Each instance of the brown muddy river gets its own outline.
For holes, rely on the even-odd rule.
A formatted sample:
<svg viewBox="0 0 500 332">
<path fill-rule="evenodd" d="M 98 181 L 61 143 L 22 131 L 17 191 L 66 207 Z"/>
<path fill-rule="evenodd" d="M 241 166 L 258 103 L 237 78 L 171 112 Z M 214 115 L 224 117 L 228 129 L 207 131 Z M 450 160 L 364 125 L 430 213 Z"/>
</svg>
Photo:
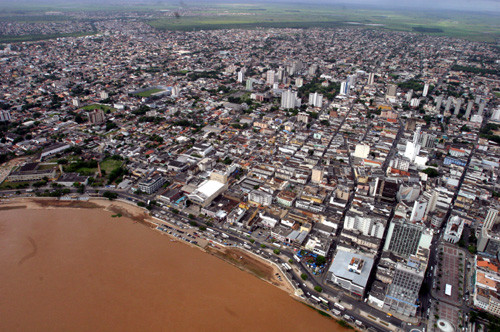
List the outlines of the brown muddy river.
<svg viewBox="0 0 500 332">
<path fill-rule="evenodd" d="M 66 209 L 32 210 L 0 210 L 0 331 L 345 331 L 332 320 L 327 319 L 293 299 L 283 291 L 206 253 L 178 242 L 172 242 L 165 236 L 125 218 L 112 218 L 111 213 L 96 209 Z"/>
</svg>

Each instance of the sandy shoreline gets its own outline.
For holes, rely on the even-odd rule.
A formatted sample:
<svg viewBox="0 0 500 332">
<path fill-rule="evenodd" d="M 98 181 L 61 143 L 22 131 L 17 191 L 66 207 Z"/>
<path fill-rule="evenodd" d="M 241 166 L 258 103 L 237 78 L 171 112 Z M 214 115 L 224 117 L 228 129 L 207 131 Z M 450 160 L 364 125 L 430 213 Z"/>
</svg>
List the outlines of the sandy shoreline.
<svg viewBox="0 0 500 332">
<path fill-rule="evenodd" d="M 158 224 L 159 220 L 152 217 L 147 210 L 124 201 L 93 198 L 88 201 L 63 201 L 52 198 L 13 198 L 6 200 L 0 200 L 0 212 L 4 210 L 25 209 L 35 210 L 38 209 L 101 209 L 109 212 L 113 214 L 118 214 L 133 221 L 135 223 L 139 223 L 148 227 L 154 230 Z M 187 245 L 195 247 L 208 254 L 212 255 L 277 287 L 289 294 L 291 297 L 300 301 L 301 299 L 295 296 L 295 289 L 284 277 L 279 280 L 276 274 L 283 276 L 282 272 L 277 266 L 254 254 L 238 248 L 224 247 L 220 244 L 214 245 L 209 245 L 209 241 L 203 241 L 198 246 L 179 240 L 166 233 L 160 232 L 177 242 L 182 242 L 182 245 Z M 177 229 L 176 226 L 165 220 L 160 221 Z"/>
</svg>

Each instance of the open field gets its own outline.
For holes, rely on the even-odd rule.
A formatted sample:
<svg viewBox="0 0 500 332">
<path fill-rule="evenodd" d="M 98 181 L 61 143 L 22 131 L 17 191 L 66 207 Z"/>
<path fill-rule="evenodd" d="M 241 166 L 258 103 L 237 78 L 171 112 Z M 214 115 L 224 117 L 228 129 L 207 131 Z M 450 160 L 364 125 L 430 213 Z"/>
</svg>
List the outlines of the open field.
<svg viewBox="0 0 500 332">
<path fill-rule="evenodd" d="M 136 93 L 134 94 L 140 97 L 149 97 L 154 94 L 165 90 L 154 88 L 150 88 L 152 89 L 148 89 L 148 90 Z"/>
<path fill-rule="evenodd" d="M 173 30 L 225 29 L 232 28 L 310 28 L 314 27 L 329 28 L 343 25 L 364 28 L 379 28 L 400 31 L 407 31 L 449 36 L 481 41 L 493 42 L 500 37 L 500 15 L 457 12 L 452 11 L 445 13 L 434 11 L 403 11 L 381 10 L 358 8 L 352 9 L 341 7 L 322 5 L 300 5 L 258 4 L 260 5 L 226 4 L 217 6 L 217 10 L 203 11 L 204 15 L 213 14 L 206 16 L 188 16 L 176 18 L 166 18 L 148 21 L 152 26 L 160 29 Z"/>
<path fill-rule="evenodd" d="M 81 109 L 86 110 L 90 110 L 101 109 L 106 112 L 108 111 L 112 112 L 116 111 L 116 109 L 110 106 L 105 105 L 101 104 L 90 104 L 92 105 L 88 105 L 81 107 Z"/>
</svg>

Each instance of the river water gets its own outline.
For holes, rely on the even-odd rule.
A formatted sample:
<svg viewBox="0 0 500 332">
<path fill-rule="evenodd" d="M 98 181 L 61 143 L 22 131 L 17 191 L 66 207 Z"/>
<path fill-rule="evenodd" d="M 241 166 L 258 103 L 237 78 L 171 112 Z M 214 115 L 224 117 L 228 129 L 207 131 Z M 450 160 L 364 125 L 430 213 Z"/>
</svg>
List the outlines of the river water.
<svg viewBox="0 0 500 332">
<path fill-rule="evenodd" d="M 112 218 L 110 213 L 99 209 L 20 209 L 0 211 L 0 331 L 304 331 L 345 331 L 341 327 L 298 302 L 281 290 L 206 253 L 178 242 L 172 242 L 165 236 L 125 218 Z"/>
</svg>

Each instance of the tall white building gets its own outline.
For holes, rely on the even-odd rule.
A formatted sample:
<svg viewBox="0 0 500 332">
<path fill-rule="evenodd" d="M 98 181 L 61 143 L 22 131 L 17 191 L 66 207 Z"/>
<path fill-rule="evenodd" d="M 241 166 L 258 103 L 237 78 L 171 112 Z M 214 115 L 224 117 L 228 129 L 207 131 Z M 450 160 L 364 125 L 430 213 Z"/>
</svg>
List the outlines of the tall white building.
<svg viewBox="0 0 500 332">
<path fill-rule="evenodd" d="M 281 108 L 286 109 L 292 109 L 290 108 L 300 107 L 301 101 L 297 96 L 297 92 L 291 91 L 292 90 L 287 90 L 282 93 L 281 100 Z"/>
<path fill-rule="evenodd" d="M 180 89 L 179 86 L 176 85 L 172 87 L 171 96 L 174 97 L 178 97 L 180 93 Z"/>
<path fill-rule="evenodd" d="M 308 104 L 313 106 L 321 108 L 322 106 L 323 99 L 323 95 L 316 92 L 314 93 L 310 93 L 309 96 L 309 100 Z"/>
<path fill-rule="evenodd" d="M 298 88 L 302 87 L 303 85 L 303 78 L 299 78 L 301 77 L 297 78 L 296 78 L 295 82 L 295 86 Z"/>
<path fill-rule="evenodd" d="M 404 156 L 409 159 L 413 162 L 420 151 L 420 146 L 421 148 L 419 141 L 420 141 L 421 129 L 422 128 L 418 127 L 411 142 L 409 141 L 407 142 L 405 151 Z"/>
<path fill-rule="evenodd" d="M 271 85 L 273 85 L 275 83 L 276 75 L 275 71 L 273 70 L 268 70 L 266 76 L 266 84 Z"/>
<path fill-rule="evenodd" d="M 467 120 L 470 118 L 471 113 L 473 105 L 473 101 L 472 100 L 468 100 L 470 101 L 468 102 L 464 118 Z"/>
<path fill-rule="evenodd" d="M 424 86 L 422 96 L 425 97 L 427 96 L 429 88 L 429 84 L 427 82 Z"/>
<path fill-rule="evenodd" d="M 244 75 L 245 76 L 243 71 L 239 71 L 238 74 L 237 78 L 237 82 L 242 83 L 243 83 L 244 79 Z"/>
<path fill-rule="evenodd" d="M 344 229 L 349 230 L 358 231 L 362 234 L 366 236 L 371 236 L 380 239 L 383 237 L 384 232 L 385 228 L 385 224 L 376 218 L 368 216 L 349 213 L 345 216 Z"/>
<path fill-rule="evenodd" d="M 375 74 L 373 73 L 369 73 L 368 78 L 367 84 L 370 85 L 370 86 L 374 84 L 374 82 Z"/>
<path fill-rule="evenodd" d="M 342 82 L 341 83 L 340 94 L 343 95 L 349 95 L 349 87 L 348 82 L 344 81 Z"/>
</svg>

